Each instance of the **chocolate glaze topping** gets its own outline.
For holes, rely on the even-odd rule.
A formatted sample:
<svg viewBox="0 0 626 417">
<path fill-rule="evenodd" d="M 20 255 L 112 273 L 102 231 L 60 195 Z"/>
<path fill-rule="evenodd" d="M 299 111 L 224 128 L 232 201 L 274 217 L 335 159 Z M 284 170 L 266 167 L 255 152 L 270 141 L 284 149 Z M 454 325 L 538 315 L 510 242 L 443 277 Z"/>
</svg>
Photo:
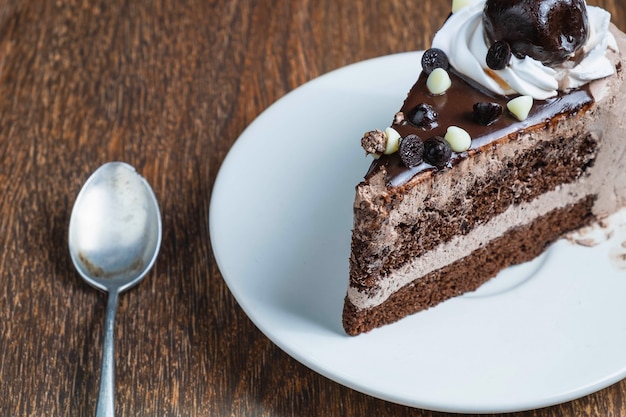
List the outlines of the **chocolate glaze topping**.
<svg viewBox="0 0 626 417">
<path fill-rule="evenodd" d="M 436 172 L 454 165 L 463 159 L 495 145 L 496 140 L 536 129 L 547 128 L 561 118 L 570 116 L 586 110 L 594 103 L 588 86 L 568 92 L 559 92 L 557 96 L 546 100 L 535 100 L 528 116 L 524 121 L 519 121 L 505 110 L 508 102 L 514 97 L 499 96 L 463 75 L 452 66 L 447 69 L 452 82 L 451 87 L 442 95 L 430 94 L 426 84 L 430 67 L 422 62 L 423 71 L 409 93 L 400 111 L 404 117 L 394 119 L 392 126 L 403 138 L 409 135 L 416 135 L 426 141 L 433 137 L 444 137 L 449 126 L 456 126 L 465 130 L 472 138 L 471 146 L 466 152 L 452 153 L 451 159 L 437 167 L 424 163 L 408 168 L 397 154 L 385 155 L 374 161 L 366 175 L 366 179 L 385 166 L 387 186 L 393 187 L 402 185 L 420 173 Z M 549 66 L 557 65 L 569 59 L 575 59 L 576 52 L 587 42 L 589 27 L 586 4 L 584 0 L 486 0 L 482 16 L 486 41 L 492 44 L 486 58 L 490 68 L 506 66 L 512 52 L 519 58 L 529 56 Z M 446 68 L 449 63 L 443 51 L 432 49 L 425 53 L 427 64 L 440 62 L 445 57 Z M 508 89 L 506 83 L 498 77 L 497 72 L 491 69 L 486 69 L 490 76 Z"/>
<path fill-rule="evenodd" d="M 487 37 L 490 43 L 505 41 L 509 43 L 512 51 L 517 57 L 522 58 L 527 55 L 547 65 L 555 65 L 563 62 L 573 56 L 576 52 L 587 40 L 589 28 L 585 0 L 487 0 L 483 15 L 483 21 Z"/>
<path fill-rule="evenodd" d="M 400 123 L 393 123 L 392 127 L 398 131 L 402 137 L 414 134 L 425 140 L 433 136 L 445 136 L 448 126 L 457 126 L 467 131 L 472 138 L 472 145 L 468 151 L 460 153 L 453 153 L 449 166 L 454 165 L 463 159 L 480 152 L 483 146 L 487 146 L 498 138 L 538 128 L 547 128 L 558 119 L 574 115 L 589 108 L 593 103 L 593 98 L 588 88 L 584 87 L 567 93 L 559 93 L 556 97 L 541 101 L 535 101 L 528 118 L 523 121 L 518 121 L 505 110 L 501 117 L 488 127 L 480 124 L 473 119 L 473 104 L 480 102 L 498 103 L 506 109 L 506 104 L 511 97 L 497 96 L 480 86 L 469 81 L 455 70 L 450 67 L 451 87 L 444 95 L 434 96 L 427 92 L 426 82 L 427 76 L 422 73 L 410 91 L 401 109 L 404 114 L 409 114 L 416 106 L 425 103 L 433 107 L 438 114 L 436 127 L 430 128 L 421 128 L 413 125 L 405 120 Z M 411 168 L 404 166 L 397 152 L 390 155 L 384 155 L 373 162 L 365 177 L 368 178 L 377 172 L 383 165 L 386 170 L 386 184 L 391 187 L 402 186 L 417 174 L 432 171 L 439 171 L 436 167 L 422 165 Z"/>
</svg>

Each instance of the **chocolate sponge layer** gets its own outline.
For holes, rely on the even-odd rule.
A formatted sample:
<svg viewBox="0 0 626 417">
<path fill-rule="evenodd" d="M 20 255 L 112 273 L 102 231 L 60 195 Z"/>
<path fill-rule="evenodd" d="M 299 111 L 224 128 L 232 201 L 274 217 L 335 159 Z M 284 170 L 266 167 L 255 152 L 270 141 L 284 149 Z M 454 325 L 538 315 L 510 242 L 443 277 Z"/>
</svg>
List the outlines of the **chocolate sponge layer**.
<svg viewBox="0 0 626 417">
<path fill-rule="evenodd" d="M 503 268 L 531 260 L 538 256 L 552 243 L 565 233 L 589 224 L 596 219 L 591 213 L 595 197 L 589 196 L 577 204 L 560 209 L 554 210 L 527 226 L 515 228 L 501 238 L 492 241 L 470 255 L 452 264 L 417 279 L 403 288 L 381 304 L 373 308 L 358 311 L 346 297 L 343 314 L 343 325 L 346 332 L 351 335 L 356 335 L 396 321 L 406 316 L 431 307 L 445 300 L 476 289 L 499 272 Z"/>
</svg>

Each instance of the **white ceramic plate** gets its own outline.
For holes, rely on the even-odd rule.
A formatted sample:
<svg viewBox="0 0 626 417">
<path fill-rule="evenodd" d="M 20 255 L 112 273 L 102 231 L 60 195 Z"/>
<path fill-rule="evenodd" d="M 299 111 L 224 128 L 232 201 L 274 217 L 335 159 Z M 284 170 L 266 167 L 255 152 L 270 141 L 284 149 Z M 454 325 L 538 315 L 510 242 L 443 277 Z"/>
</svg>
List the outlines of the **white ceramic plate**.
<svg viewBox="0 0 626 417">
<path fill-rule="evenodd" d="M 322 375 L 361 392 L 393 402 L 426 409 L 456 412 L 503 412 L 537 408 L 570 400 L 603 388 L 626 377 L 626 271 L 610 260 L 625 252 L 626 233 L 617 233 L 611 240 L 590 249 L 561 240 L 536 261 L 507 270 L 478 290 L 359 337 L 345 336 L 340 322 L 347 283 L 354 188 L 370 165 L 358 142 L 364 131 L 388 126 L 419 72 L 419 53 L 406 53 L 369 60 L 337 70 L 308 83 L 285 96 L 260 115 L 239 138 L 223 163 L 213 190 L 210 213 L 210 231 L 216 260 L 227 284 L 244 311 L 265 335 L 291 356 Z"/>
</svg>

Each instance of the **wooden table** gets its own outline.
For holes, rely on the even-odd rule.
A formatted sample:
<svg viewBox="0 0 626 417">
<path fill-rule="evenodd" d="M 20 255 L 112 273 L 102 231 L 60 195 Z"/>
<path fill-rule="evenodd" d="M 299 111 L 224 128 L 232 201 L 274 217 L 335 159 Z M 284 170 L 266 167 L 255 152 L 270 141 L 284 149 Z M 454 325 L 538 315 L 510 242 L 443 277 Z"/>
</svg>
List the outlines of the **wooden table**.
<svg viewBox="0 0 626 417">
<path fill-rule="evenodd" d="M 439 416 L 443 414 L 399 406 L 358 393 L 322 377 L 289 357 L 257 330 L 236 303 L 224 283 L 212 255 L 207 216 L 213 182 L 226 153 L 245 127 L 268 106 L 291 90 L 328 71 L 372 57 L 425 48 L 449 11 L 448 1 L 284 0 L 132 0 L 1 0 L 0 13 L 0 416 L 93 416 L 98 388 L 105 296 L 83 283 L 73 268 L 67 249 L 67 228 L 73 201 L 85 179 L 102 163 L 113 160 L 126 160 L 148 179 L 160 201 L 164 224 L 162 251 L 156 265 L 144 282 L 121 297 L 116 326 L 117 368 L 116 408 L 119 416 Z M 520 416 L 551 416 L 626 415 L 626 380 L 587 397 L 547 409 L 516 414 Z M 613 11 L 613 22 L 626 29 L 626 5 L 619 0 L 589 1 Z"/>
</svg>

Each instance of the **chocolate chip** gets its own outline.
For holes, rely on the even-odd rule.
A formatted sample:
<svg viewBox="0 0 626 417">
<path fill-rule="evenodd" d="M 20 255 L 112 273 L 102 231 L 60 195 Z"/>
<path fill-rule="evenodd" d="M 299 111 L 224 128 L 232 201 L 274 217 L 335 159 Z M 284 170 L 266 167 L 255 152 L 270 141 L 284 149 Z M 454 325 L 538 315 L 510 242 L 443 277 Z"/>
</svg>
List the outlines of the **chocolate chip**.
<svg viewBox="0 0 626 417">
<path fill-rule="evenodd" d="M 418 136 L 414 134 L 409 134 L 400 141 L 399 149 L 399 153 L 401 160 L 405 166 L 409 168 L 417 166 L 423 162 L 424 146 L 422 139 Z"/>
<path fill-rule="evenodd" d="M 505 68 L 508 64 L 511 58 L 511 48 L 508 42 L 504 41 L 497 41 L 491 45 L 487 53 L 486 59 L 486 63 L 491 69 L 496 70 L 501 70 Z"/>
<path fill-rule="evenodd" d="M 503 112 L 503 108 L 500 104 L 496 103 L 488 102 L 478 102 L 473 105 L 473 119 L 479 124 L 484 126 L 488 126 L 494 123 L 499 119 Z"/>
<path fill-rule="evenodd" d="M 452 151 L 450 145 L 445 140 L 445 139 L 439 136 L 434 136 L 424 141 L 424 153 L 423 157 L 426 162 L 439 168 L 444 168 L 447 164 L 451 157 Z"/>
<path fill-rule="evenodd" d="M 431 106 L 425 103 L 420 103 L 414 108 L 409 112 L 408 122 L 417 127 L 425 129 L 432 129 L 437 126 L 437 119 L 438 115 L 435 109 Z"/>
<path fill-rule="evenodd" d="M 449 60 L 446 54 L 443 50 L 436 48 L 430 48 L 424 52 L 421 61 L 422 69 L 426 74 L 430 74 L 433 70 L 437 68 L 441 68 L 447 71 L 449 67 Z"/>
</svg>

